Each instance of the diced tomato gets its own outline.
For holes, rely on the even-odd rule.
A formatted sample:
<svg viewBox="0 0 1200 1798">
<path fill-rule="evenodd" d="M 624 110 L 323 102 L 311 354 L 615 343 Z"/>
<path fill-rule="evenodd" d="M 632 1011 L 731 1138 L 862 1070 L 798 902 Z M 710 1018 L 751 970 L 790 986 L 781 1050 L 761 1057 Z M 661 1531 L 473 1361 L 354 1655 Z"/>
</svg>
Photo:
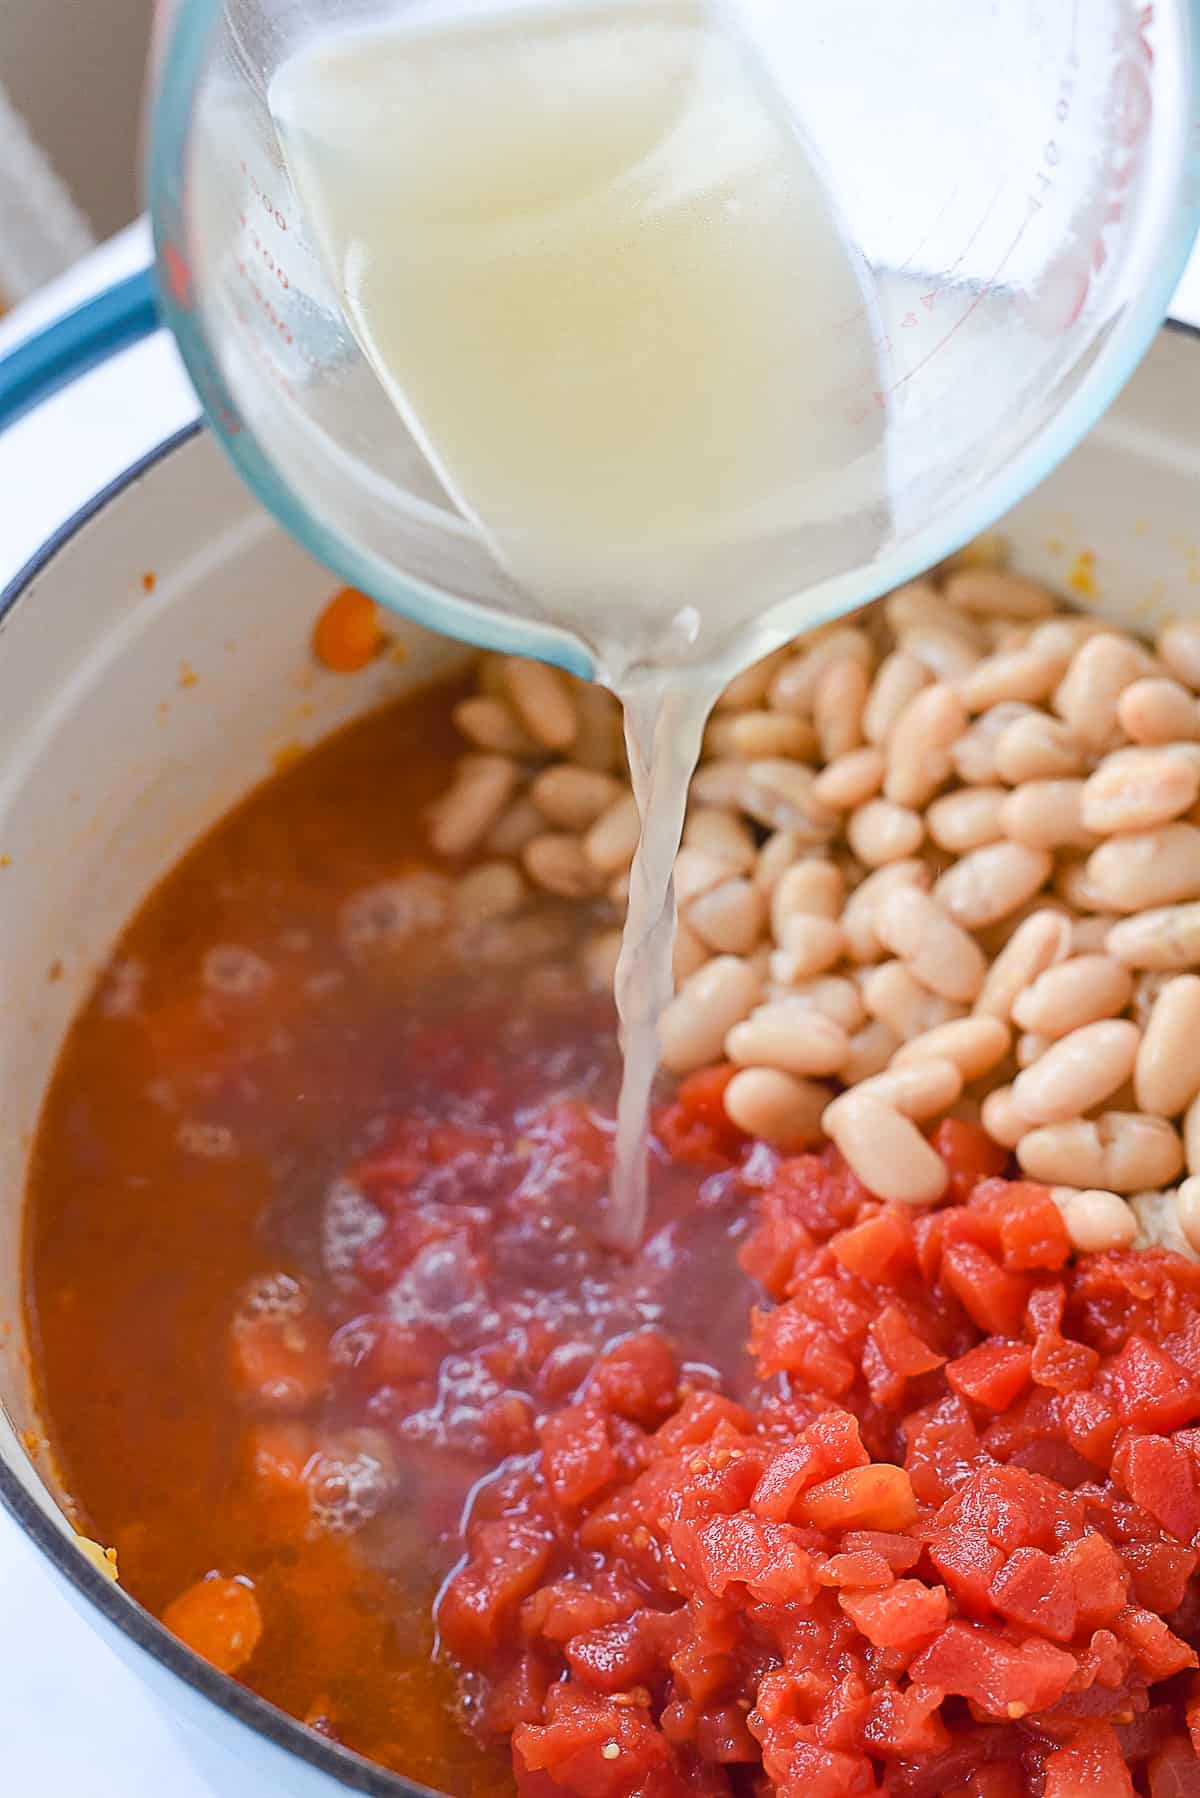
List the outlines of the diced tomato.
<svg viewBox="0 0 1200 1798">
<path fill-rule="evenodd" d="M 586 1405 L 575 1405 L 544 1418 L 539 1431 L 545 1477 L 559 1504 L 567 1509 L 575 1509 L 594 1497 L 616 1477 L 617 1469 L 604 1416 Z"/>
<path fill-rule="evenodd" d="M 950 1364 L 946 1371 L 950 1385 L 972 1402 L 995 1411 L 1005 1410 L 1031 1382 L 1032 1352 L 1027 1344 L 1002 1338 L 992 1338 L 983 1342 Z"/>
<path fill-rule="evenodd" d="M 240 1670 L 252 1657 L 262 1635 L 263 1620 L 252 1581 L 241 1578 L 226 1578 L 212 1572 L 186 1590 L 168 1605 L 162 1616 L 163 1624 L 192 1650 L 223 1673 L 232 1674 Z"/>
<path fill-rule="evenodd" d="M 941 1271 L 943 1281 L 983 1332 L 1013 1337 L 1019 1331 L 1030 1289 L 1029 1277 L 1008 1271 L 982 1249 L 970 1242 L 948 1242 L 943 1253 Z"/>
<path fill-rule="evenodd" d="M 1071 1570 L 1040 1548 L 1025 1547 L 1016 1549 L 991 1579 L 989 1596 L 994 1607 L 1001 1615 L 1033 1632 L 1064 1644 L 1071 1641 L 1077 1626 L 1077 1608 Z"/>
<path fill-rule="evenodd" d="M 857 1419 L 848 1412 L 834 1410 L 823 1414 L 801 1431 L 795 1442 L 771 1457 L 751 1497 L 751 1508 L 759 1515 L 782 1521 L 789 1518 L 801 1493 L 841 1472 L 868 1464 L 870 1458 L 862 1443 Z"/>
<path fill-rule="evenodd" d="M 1111 1387 L 1123 1420 L 1137 1429 L 1150 1432 L 1172 1431 L 1200 1416 L 1200 1384 L 1172 1357 L 1140 1335 L 1134 1335 L 1126 1342 L 1108 1370 Z"/>
<path fill-rule="evenodd" d="M 1073 1657 L 1051 1644 L 1031 1637 L 1015 1644 L 997 1631 L 980 1624 L 956 1621 L 949 1623 L 938 1638 L 913 1663 L 910 1671 L 912 1679 L 970 1699 L 989 1715 L 1010 1720 L 1047 1708 L 1063 1695 L 1077 1668 Z"/>
<path fill-rule="evenodd" d="M 724 1106 L 725 1091 L 738 1070 L 732 1063 L 723 1063 L 693 1072 L 682 1081 L 672 1102 L 660 1109 L 655 1117 L 655 1132 L 674 1161 L 700 1166 L 734 1160 L 747 1140 L 744 1133 L 729 1119 Z"/>
<path fill-rule="evenodd" d="M 915 1263 L 911 1218 L 898 1206 L 887 1206 L 838 1233 L 831 1241 L 831 1251 L 839 1263 L 851 1273 L 879 1281 L 889 1281 Z"/>
<path fill-rule="evenodd" d="M 1114 1731 L 1108 1723 L 1096 1722 L 1084 1725 L 1072 1742 L 1048 1755 L 1045 1765 L 1044 1798 L 1133 1798 L 1133 1785 Z"/>
<path fill-rule="evenodd" d="M 1137 1504 L 1152 1515 L 1167 1532 L 1183 1542 L 1191 1542 L 1200 1532 L 1200 1477 L 1193 1457 L 1167 1437 L 1128 1434 L 1118 1445 L 1112 1461 L 1112 1476 Z"/>
<path fill-rule="evenodd" d="M 931 1641 L 947 1623 L 949 1609 L 946 1589 L 941 1586 L 927 1586 L 921 1581 L 906 1579 L 897 1581 L 886 1589 L 868 1593 L 840 1593 L 839 1603 L 864 1636 L 876 1647 L 911 1655 Z"/>
<path fill-rule="evenodd" d="M 950 1176 L 950 1190 L 955 1203 L 965 1203 L 981 1181 L 1002 1174 L 1009 1161 L 1008 1153 L 993 1141 L 981 1127 L 964 1120 L 949 1118 L 941 1121 L 932 1135 L 932 1145 L 945 1163 Z"/>
<path fill-rule="evenodd" d="M 888 1531 L 905 1528 L 915 1520 L 918 1508 L 910 1478 L 903 1468 L 885 1463 L 874 1463 L 842 1473 L 807 1491 L 793 1508 L 796 1520 L 827 1532 L 864 1528 Z"/>
<path fill-rule="evenodd" d="M 1200 1789 L 1200 1759 L 1194 1746 L 1187 1736 L 1181 1734 L 1173 1736 L 1150 1760 L 1148 1767 L 1149 1798 L 1193 1798 Z"/>
</svg>

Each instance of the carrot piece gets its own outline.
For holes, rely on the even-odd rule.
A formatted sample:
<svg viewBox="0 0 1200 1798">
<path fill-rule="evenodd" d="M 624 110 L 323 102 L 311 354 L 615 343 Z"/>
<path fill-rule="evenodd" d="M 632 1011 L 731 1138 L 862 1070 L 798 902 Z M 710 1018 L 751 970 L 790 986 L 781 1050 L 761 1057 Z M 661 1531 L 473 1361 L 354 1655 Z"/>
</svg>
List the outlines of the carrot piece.
<svg viewBox="0 0 1200 1798">
<path fill-rule="evenodd" d="M 340 673 L 352 673 L 361 670 L 372 660 L 382 645 L 383 638 L 375 602 L 357 589 L 347 587 L 340 590 L 321 612 L 313 631 L 313 648 L 317 659 L 329 670 Z"/>
<path fill-rule="evenodd" d="M 261 1637 L 263 1624 L 257 1597 L 250 1581 L 210 1573 L 180 1594 L 163 1612 L 162 1623 L 192 1650 L 225 1674 L 233 1674 L 251 1659 Z"/>
</svg>

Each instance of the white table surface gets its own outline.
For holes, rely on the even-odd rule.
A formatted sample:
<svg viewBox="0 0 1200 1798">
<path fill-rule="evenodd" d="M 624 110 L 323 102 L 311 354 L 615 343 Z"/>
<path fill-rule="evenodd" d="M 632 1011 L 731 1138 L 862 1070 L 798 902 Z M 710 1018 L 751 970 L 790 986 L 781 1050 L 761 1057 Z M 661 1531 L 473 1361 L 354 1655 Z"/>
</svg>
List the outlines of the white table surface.
<svg viewBox="0 0 1200 1798">
<path fill-rule="evenodd" d="M 23 1798 L 42 1792 L 72 1798 L 223 1798 L 184 1761 L 163 1715 L 132 1674 L 69 1607 L 35 1550 L 4 1514 L 0 1516 L 0 1789 Z M 55 528 L 132 461 L 196 416 L 196 402 L 173 347 L 161 334 L 96 370 L 0 436 L 0 586 L 4 585 Z M 0 323 L 0 355 L 57 314 L 146 262 L 149 236 L 141 220 Z M 1186 272 L 1172 307 L 1173 315 L 1200 325 L 1200 251 Z"/>
</svg>

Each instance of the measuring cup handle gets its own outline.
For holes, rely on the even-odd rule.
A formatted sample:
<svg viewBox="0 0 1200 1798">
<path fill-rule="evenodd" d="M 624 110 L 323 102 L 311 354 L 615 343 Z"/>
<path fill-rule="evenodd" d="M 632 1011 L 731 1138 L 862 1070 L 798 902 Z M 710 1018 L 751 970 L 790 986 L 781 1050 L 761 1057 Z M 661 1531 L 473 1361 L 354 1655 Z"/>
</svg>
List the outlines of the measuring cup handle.
<svg viewBox="0 0 1200 1798">
<path fill-rule="evenodd" d="M 160 326 L 152 271 L 148 267 L 112 285 L 29 338 L 0 360 L 0 431 L 7 427 L 43 400 L 116 353 L 152 334 Z"/>
</svg>

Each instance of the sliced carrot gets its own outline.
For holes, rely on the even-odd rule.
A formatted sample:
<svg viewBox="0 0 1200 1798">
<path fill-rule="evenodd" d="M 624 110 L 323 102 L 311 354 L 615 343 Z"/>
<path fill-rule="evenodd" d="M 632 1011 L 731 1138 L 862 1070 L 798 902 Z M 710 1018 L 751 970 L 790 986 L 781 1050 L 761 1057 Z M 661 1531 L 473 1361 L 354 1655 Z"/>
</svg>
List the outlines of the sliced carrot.
<svg viewBox="0 0 1200 1798">
<path fill-rule="evenodd" d="M 365 667 L 379 651 L 384 639 L 375 602 L 356 588 L 346 587 L 339 591 L 320 614 L 313 631 L 313 648 L 317 659 L 329 670 L 340 673 L 354 673 Z"/>
<path fill-rule="evenodd" d="M 252 1584 L 244 1579 L 228 1578 L 212 1573 L 185 1590 L 164 1611 L 162 1621 L 184 1644 L 225 1674 L 235 1673 L 251 1658 L 260 1640 L 263 1626 L 261 1612 Z"/>
</svg>

